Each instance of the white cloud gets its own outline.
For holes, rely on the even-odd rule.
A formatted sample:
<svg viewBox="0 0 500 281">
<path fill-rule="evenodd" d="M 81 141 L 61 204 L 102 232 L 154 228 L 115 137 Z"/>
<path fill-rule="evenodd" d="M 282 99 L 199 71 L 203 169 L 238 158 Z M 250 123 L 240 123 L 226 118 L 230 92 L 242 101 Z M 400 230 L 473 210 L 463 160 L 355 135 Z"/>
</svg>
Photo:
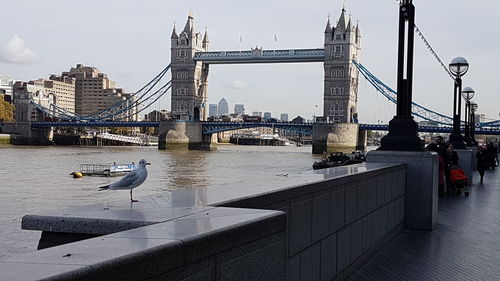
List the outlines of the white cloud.
<svg viewBox="0 0 500 281">
<path fill-rule="evenodd" d="M 230 88 L 237 89 L 243 89 L 248 87 L 247 83 L 243 81 L 239 80 L 233 80 L 232 84 L 229 85 Z"/>
<path fill-rule="evenodd" d="M 0 61 L 9 63 L 18 64 L 31 64 L 35 63 L 39 61 L 39 56 L 37 52 L 26 47 L 24 40 L 15 34 L 8 42 L 7 45 L 0 50 Z"/>
</svg>

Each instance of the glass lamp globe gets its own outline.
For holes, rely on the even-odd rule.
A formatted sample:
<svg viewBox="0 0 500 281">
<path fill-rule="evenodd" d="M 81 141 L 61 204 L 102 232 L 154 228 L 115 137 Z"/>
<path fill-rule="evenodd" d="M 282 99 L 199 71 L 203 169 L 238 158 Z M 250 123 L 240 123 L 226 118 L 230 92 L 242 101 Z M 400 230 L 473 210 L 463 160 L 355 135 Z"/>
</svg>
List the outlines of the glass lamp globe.
<svg viewBox="0 0 500 281">
<path fill-rule="evenodd" d="M 470 87 L 465 87 L 462 92 L 462 97 L 467 101 L 469 101 L 474 97 L 475 93 L 474 89 Z"/>
<path fill-rule="evenodd" d="M 454 74 L 459 76 L 463 75 L 467 72 L 469 68 L 469 64 L 465 58 L 461 57 L 457 57 L 453 59 L 449 65 L 449 70 Z"/>
<path fill-rule="evenodd" d="M 470 106 L 472 112 L 475 113 L 477 111 L 478 107 L 477 103 L 473 101 L 472 100 L 470 104 L 471 108 Z"/>
</svg>

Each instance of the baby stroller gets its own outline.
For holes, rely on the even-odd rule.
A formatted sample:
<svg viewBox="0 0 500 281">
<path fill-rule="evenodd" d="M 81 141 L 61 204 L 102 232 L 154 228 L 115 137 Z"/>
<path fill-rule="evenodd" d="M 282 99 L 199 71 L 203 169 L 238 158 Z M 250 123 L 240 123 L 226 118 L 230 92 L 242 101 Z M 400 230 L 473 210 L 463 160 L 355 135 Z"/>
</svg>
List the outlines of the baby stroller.
<svg viewBox="0 0 500 281">
<path fill-rule="evenodd" d="M 450 176 L 449 180 L 451 184 L 450 188 L 450 192 L 453 194 L 461 194 L 463 188 L 464 190 L 468 185 L 468 179 L 464 171 L 460 166 L 456 165 L 453 165 L 449 167 L 450 172 Z M 465 190 L 464 194 L 465 196 L 469 196 L 469 192 Z"/>
</svg>

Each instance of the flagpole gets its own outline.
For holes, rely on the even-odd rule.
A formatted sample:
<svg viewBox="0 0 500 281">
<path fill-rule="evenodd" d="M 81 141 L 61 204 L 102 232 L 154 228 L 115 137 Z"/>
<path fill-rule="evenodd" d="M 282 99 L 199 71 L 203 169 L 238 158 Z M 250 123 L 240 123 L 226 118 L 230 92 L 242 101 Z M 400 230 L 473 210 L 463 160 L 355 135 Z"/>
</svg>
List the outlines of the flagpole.
<svg viewBox="0 0 500 281">
<path fill-rule="evenodd" d="M 240 33 L 240 54 L 242 51 L 242 36 Z"/>
<path fill-rule="evenodd" d="M 276 34 L 274 34 L 275 46 L 274 51 L 274 55 L 276 53 L 277 45 L 278 40 Z"/>
</svg>

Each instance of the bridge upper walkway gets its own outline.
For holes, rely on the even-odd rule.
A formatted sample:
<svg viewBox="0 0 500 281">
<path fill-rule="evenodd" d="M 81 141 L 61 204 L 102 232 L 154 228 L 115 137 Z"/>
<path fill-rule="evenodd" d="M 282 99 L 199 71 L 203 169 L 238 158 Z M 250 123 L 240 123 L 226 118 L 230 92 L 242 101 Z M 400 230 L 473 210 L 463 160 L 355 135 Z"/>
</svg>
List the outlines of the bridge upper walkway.
<svg viewBox="0 0 500 281">
<path fill-rule="evenodd" d="M 323 48 L 320 49 L 298 49 L 276 50 L 268 50 L 256 49 L 241 51 L 223 51 L 201 52 L 195 53 L 194 60 L 197 61 L 202 61 L 208 64 L 233 64 L 256 63 L 279 63 L 302 62 L 324 62 L 325 53 Z"/>
</svg>

